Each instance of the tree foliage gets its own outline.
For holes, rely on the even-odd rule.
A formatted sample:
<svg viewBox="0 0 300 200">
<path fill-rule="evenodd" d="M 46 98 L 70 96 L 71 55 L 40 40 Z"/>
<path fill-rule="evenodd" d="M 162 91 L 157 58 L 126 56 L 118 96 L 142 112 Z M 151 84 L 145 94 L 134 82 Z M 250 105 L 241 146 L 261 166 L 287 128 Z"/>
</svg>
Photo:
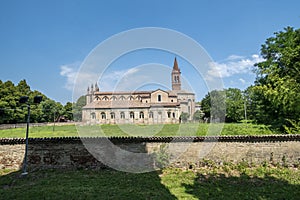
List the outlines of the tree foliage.
<svg viewBox="0 0 300 200">
<path fill-rule="evenodd" d="M 188 113 L 184 112 L 182 112 L 180 116 L 180 120 L 185 123 L 186 122 L 188 121 L 189 115 Z"/>
<path fill-rule="evenodd" d="M 226 95 L 226 121 L 229 122 L 236 122 L 240 121 L 245 118 L 244 113 L 244 104 L 245 100 L 243 99 L 243 95 L 241 90 L 236 88 L 230 88 L 226 90 L 225 89 Z"/>
<path fill-rule="evenodd" d="M 247 118 L 256 121 L 256 122 L 271 125 L 275 128 L 279 128 L 282 130 L 288 130 L 289 127 L 294 127 L 299 124 L 300 116 L 300 29 L 295 30 L 289 26 L 282 31 L 275 33 L 273 37 L 268 38 L 261 48 L 261 54 L 264 59 L 262 62 L 255 64 L 255 71 L 257 75 L 254 85 L 249 87 L 243 92 L 237 89 L 229 89 L 222 91 L 213 91 L 207 94 L 202 101 L 202 107 L 206 117 L 211 117 L 212 113 L 211 101 L 223 101 L 222 92 L 226 92 L 226 121 L 230 121 L 234 122 L 239 121 L 244 118 L 243 111 L 244 110 L 243 106 L 246 106 Z"/>
<path fill-rule="evenodd" d="M 82 119 L 82 107 L 86 105 L 86 100 L 85 96 L 82 96 L 78 98 L 78 100 L 74 103 L 73 104 L 73 112 L 74 120 L 77 121 L 81 121 Z"/>
<path fill-rule="evenodd" d="M 25 80 L 21 80 L 16 86 L 10 81 L 2 82 L 0 79 L 0 123 L 21 123 L 26 122 L 27 114 L 27 105 L 19 103 L 20 96 L 29 96 L 29 103 L 31 106 L 31 117 L 30 115 L 31 122 L 52 122 L 58 120 L 59 116 L 63 116 L 67 119 L 71 120 L 73 119 L 72 110 L 72 103 L 68 103 L 64 106 L 60 103 L 50 99 L 40 92 L 38 91 L 32 91 L 30 87 Z M 43 97 L 42 103 L 35 105 L 33 102 L 34 97 L 39 95 Z"/>
<path fill-rule="evenodd" d="M 226 122 L 236 122 L 242 120 L 244 117 L 243 113 L 244 107 L 244 101 L 243 99 L 241 90 L 240 90 L 236 88 L 228 88 L 230 89 L 225 89 L 221 91 L 215 90 L 212 91 L 207 94 L 204 98 L 201 103 L 205 118 L 216 119 L 216 118 L 221 119 L 225 118 Z"/>
<path fill-rule="evenodd" d="M 291 27 L 287 27 L 282 31 L 275 33 L 275 36 L 268 38 L 261 48 L 261 54 L 265 61 L 255 64 L 257 76 L 255 86 L 251 88 L 251 92 L 254 97 L 253 101 L 256 107 L 255 109 L 260 111 L 255 119 L 259 122 L 275 125 L 282 128 L 283 126 L 288 124 L 287 121 L 300 119 L 300 29 L 295 30 Z"/>
<path fill-rule="evenodd" d="M 204 114 L 204 113 L 199 110 L 198 110 L 194 113 L 193 118 L 193 120 L 195 121 L 199 121 L 198 122 L 203 118 Z"/>
<path fill-rule="evenodd" d="M 223 121 L 225 116 L 226 106 L 225 102 L 226 94 L 224 90 L 220 91 L 216 90 L 212 90 L 214 91 L 209 92 L 204 98 L 201 103 L 204 114 L 205 114 L 204 117 L 209 118 L 212 120 L 216 120 Z"/>
</svg>

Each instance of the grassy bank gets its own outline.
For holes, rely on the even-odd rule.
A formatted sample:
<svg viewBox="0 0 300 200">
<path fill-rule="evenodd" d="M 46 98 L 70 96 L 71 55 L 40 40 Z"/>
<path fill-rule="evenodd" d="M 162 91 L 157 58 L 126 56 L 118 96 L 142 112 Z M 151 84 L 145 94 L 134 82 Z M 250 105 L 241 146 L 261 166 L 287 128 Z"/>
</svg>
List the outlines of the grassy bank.
<svg viewBox="0 0 300 200">
<path fill-rule="evenodd" d="M 270 129 L 264 125 L 258 125 L 249 123 L 217 124 L 209 126 L 209 124 L 200 124 L 192 123 L 190 124 L 180 124 L 152 125 L 105 125 L 83 126 L 78 126 L 72 125 L 56 126 L 54 129 L 52 126 L 34 127 L 30 127 L 30 132 L 29 136 L 33 138 L 42 137 L 60 137 L 83 136 L 154 136 L 195 136 L 216 135 L 220 135 L 220 129 L 221 131 L 221 135 L 260 135 L 279 134 L 279 132 L 275 132 Z M 26 128 L 16 128 L 14 129 L 0 130 L 0 138 L 20 138 L 25 137 Z M 79 130 L 79 135 L 77 130 L 77 129 Z"/>
<path fill-rule="evenodd" d="M 297 199 L 300 195 L 300 174 L 299 169 L 295 169 L 270 166 L 260 166 L 252 167 L 241 165 L 224 164 L 222 167 L 208 166 L 191 170 L 170 168 L 162 170 L 161 172 L 153 172 L 141 174 L 133 174 L 109 170 L 96 171 L 88 170 L 51 170 L 35 171 L 28 174 L 27 177 L 20 177 L 20 172 L 14 172 L 7 174 L 2 173 L 0 177 L 0 199 L 231 199 Z"/>
</svg>

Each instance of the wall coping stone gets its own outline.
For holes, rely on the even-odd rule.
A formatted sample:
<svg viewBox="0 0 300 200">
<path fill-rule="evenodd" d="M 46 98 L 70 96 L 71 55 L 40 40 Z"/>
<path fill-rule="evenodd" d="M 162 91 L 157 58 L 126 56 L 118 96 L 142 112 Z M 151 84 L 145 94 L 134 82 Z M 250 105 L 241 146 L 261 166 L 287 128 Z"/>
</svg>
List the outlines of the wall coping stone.
<svg viewBox="0 0 300 200">
<path fill-rule="evenodd" d="M 271 142 L 279 142 L 296 141 L 300 141 L 300 134 L 286 134 L 284 135 L 259 135 L 251 136 L 249 135 L 245 136 L 239 135 L 241 136 L 185 136 L 163 137 L 125 137 L 127 136 L 119 137 L 59 137 L 37 138 L 29 138 L 29 144 L 46 143 L 82 143 L 82 141 L 87 142 L 94 142 L 98 141 L 109 140 L 114 143 L 130 143 L 153 142 L 151 143 L 163 142 L 167 143 L 174 142 L 239 142 L 248 143 Z M 25 138 L 0 138 L 0 145 L 10 145 L 25 144 Z"/>
</svg>

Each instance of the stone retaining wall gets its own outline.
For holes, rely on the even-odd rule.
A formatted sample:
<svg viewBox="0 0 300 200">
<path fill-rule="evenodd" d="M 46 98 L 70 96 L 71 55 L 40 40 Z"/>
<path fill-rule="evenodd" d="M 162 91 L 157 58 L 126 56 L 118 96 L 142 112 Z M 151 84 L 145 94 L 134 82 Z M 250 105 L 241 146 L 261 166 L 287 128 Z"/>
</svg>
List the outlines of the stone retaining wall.
<svg viewBox="0 0 300 200">
<path fill-rule="evenodd" d="M 213 161 L 217 163 L 230 162 L 238 163 L 244 161 L 249 163 L 260 164 L 263 162 L 268 162 L 289 165 L 298 165 L 300 162 L 300 135 L 277 135 L 275 136 L 264 136 L 212 137 L 159 137 L 145 138 L 141 137 L 133 138 L 116 137 L 108 138 L 83 138 L 84 143 L 101 146 L 102 142 L 108 140 L 122 149 L 137 153 L 145 153 L 150 154 L 161 151 L 163 146 L 172 163 L 177 166 L 181 167 L 187 164 L 197 163 L 204 159 Z M 28 157 L 28 164 L 30 169 L 37 168 L 104 168 L 106 166 L 93 157 L 87 150 L 83 144 L 81 139 L 77 137 L 72 137 L 68 138 L 38 138 L 29 140 Z M 21 167 L 24 159 L 25 139 L 0 139 L 0 169 L 12 168 L 17 169 Z M 115 159 L 114 154 L 110 159 Z"/>
<path fill-rule="evenodd" d="M 0 169 L 19 169 L 21 166 L 23 162 L 25 150 L 25 144 L 3 144 L 5 145 L 0 145 Z"/>
</svg>

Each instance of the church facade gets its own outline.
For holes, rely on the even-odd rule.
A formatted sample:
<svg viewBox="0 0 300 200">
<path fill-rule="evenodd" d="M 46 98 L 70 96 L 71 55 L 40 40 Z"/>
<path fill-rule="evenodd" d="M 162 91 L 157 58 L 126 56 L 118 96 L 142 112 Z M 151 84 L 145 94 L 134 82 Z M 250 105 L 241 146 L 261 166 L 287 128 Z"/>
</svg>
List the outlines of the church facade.
<svg viewBox="0 0 300 200">
<path fill-rule="evenodd" d="M 182 113 L 188 113 L 189 117 L 189 120 L 191 120 L 195 111 L 195 94 L 187 91 L 181 90 L 181 73 L 176 58 L 175 58 L 171 76 L 172 90 L 167 91 L 160 89 L 152 91 L 124 91 L 104 92 L 100 91 L 98 85 L 96 84 L 87 89 L 86 100 L 86 104 L 82 110 L 82 118 L 83 122 L 101 124 L 156 124 L 179 123 L 181 121 L 180 117 Z"/>
</svg>

